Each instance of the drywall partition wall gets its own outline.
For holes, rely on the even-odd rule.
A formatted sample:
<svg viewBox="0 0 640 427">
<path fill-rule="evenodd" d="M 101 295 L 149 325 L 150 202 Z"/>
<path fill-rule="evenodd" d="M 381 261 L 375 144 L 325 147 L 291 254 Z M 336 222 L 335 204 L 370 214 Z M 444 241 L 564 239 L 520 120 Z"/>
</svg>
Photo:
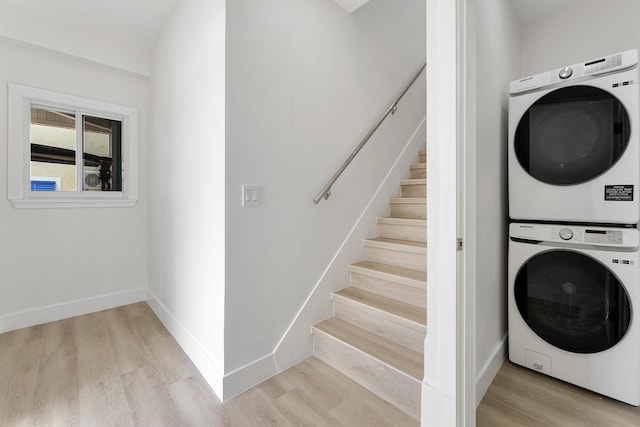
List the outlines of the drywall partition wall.
<svg viewBox="0 0 640 427">
<path fill-rule="evenodd" d="M 225 371 L 231 372 L 260 360 L 272 353 L 406 142 L 424 116 L 424 105 L 417 107 L 415 124 L 406 130 L 408 134 L 370 142 L 333 188 L 331 198 L 314 205 L 313 198 L 424 61 L 424 1 L 372 0 L 350 15 L 331 0 L 278 0 L 267 2 L 251 0 L 227 3 L 226 218 L 226 256 Z M 260 186 L 260 206 L 244 208 L 241 203 L 241 188 L 243 184 Z"/>
<path fill-rule="evenodd" d="M 134 208 L 115 208 L 15 209 L 7 198 L 7 173 L 0 174 L 0 230 L 1 311 L 4 316 L 0 331 L 22 327 L 85 313 L 144 299 L 147 284 L 146 257 L 147 240 L 146 165 L 148 116 L 147 107 L 148 81 L 115 70 L 76 60 L 46 49 L 0 40 L 0 121 L 0 170 L 7 171 L 7 86 L 9 82 L 136 108 L 139 110 L 140 150 L 140 200 Z"/>
<path fill-rule="evenodd" d="M 225 0 L 185 0 L 180 2 L 158 41 L 154 52 L 152 74 L 150 81 L 151 125 L 150 133 L 153 143 L 149 155 L 150 201 L 149 214 L 149 304 L 192 360 L 220 398 L 222 394 L 224 313 L 225 251 L 224 187 L 225 155 L 225 56 Z"/>
<path fill-rule="evenodd" d="M 466 2 L 452 2 L 448 0 L 428 0 L 427 5 L 427 88 L 427 177 L 429 189 L 427 208 L 427 268 L 428 272 L 427 289 L 427 333 L 425 341 L 424 366 L 425 370 L 421 393 L 421 425 L 450 427 L 457 425 L 466 425 L 463 413 L 466 379 L 461 365 L 466 366 L 465 348 L 461 344 L 461 339 L 466 333 L 465 311 L 463 307 L 466 296 L 463 288 L 464 282 L 457 264 L 464 262 L 456 250 L 455 240 L 459 237 L 459 220 L 465 206 L 461 203 L 461 187 L 458 181 L 465 176 L 460 167 L 460 157 L 465 147 L 465 117 L 461 113 L 464 107 L 466 64 Z"/>
<path fill-rule="evenodd" d="M 585 0 L 523 27 L 521 49 L 522 75 L 526 76 L 554 69 L 621 51 L 640 47 L 640 31 L 638 31 L 638 17 L 640 17 L 640 2 L 633 0 L 612 0 L 604 2 L 597 0 Z"/>
<path fill-rule="evenodd" d="M 477 75 L 476 176 L 476 230 L 475 235 L 477 247 L 476 268 L 476 330 L 477 336 L 476 357 L 477 383 L 476 398 L 479 403 L 506 355 L 507 315 L 506 288 L 507 258 L 507 228 L 508 214 L 506 157 L 507 153 L 508 87 L 511 80 L 520 77 L 520 49 L 521 31 L 511 0 L 477 0 Z"/>
</svg>

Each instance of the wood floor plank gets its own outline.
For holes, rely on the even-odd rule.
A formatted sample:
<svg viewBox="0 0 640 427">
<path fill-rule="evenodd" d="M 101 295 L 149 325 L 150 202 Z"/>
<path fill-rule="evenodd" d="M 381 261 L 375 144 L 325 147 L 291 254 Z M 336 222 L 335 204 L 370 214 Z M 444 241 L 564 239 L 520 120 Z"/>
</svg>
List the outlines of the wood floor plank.
<svg viewBox="0 0 640 427">
<path fill-rule="evenodd" d="M 230 423 L 228 412 L 220 402 L 212 391 L 207 385 L 198 372 L 192 376 L 182 380 L 175 382 L 169 386 L 169 391 L 176 405 L 176 409 L 180 414 L 185 425 L 192 426 L 228 426 Z"/>
<path fill-rule="evenodd" d="M 295 388 L 277 399 L 277 406 L 279 410 L 285 417 L 296 425 L 303 426 L 313 426 L 340 427 L 340 423 L 321 407 L 317 400 L 308 395 L 305 391 L 299 388 Z"/>
<path fill-rule="evenodd" d="M 476 419 L 478 427 L 511 426 L 556 426 L 560 427 L 605 426 L 621 426 L 628 427 L 640 425 L 640 407 L 635 407 L 541 374 L 505 361 L 477 409 Z"/>
<path fill-rule="evenodd" d="M 39 339 L 30 343 L 22 341 L 16 333 L 14 336 L 0 343 L 1 352 L 0 363 L 0 402 L 4 402 L 0 406 L 0 426 L 24 425 L 28 426 L 32 424 L 32 412 L 36 382 L 40 364 L 42 341 Z"/>
<path fill-rule="evenodd" d="M 191 426 L 198 427 L 305 426 L 416 425 L 412 419 L 316 358 L 311 358 L 271 378 L 228 402 L 221 403 L 179 346 L 145 303 L 139 303 L 65 320 L 0 334 L 0 426 L 22 427 L 45 426 L 117 427 L 124 426 Z"/>
<path fill-rule="evenodd" d="M 77 419 L 79 388 L 77 349 L 63 344 L 60 349 L 41 356 L 34 394 L 34 404 L 32 408 L 33 426 L 52 426 L 51 420 L 61 420 L 60 425 L 65 421 L 71 425 L 71 421 Z"/>
<path fill-rule="evenodd" d="M 115 309 L 106 311 L 105 314 L 108 330 L 115 358 L 120 374 L 131 372 L 143 367 L 149 364 L 151 359 L 144 343 L 143 339 L 136 330 L 133 320 L 125 308 L 120 307 Z"/>
<path fill-rule="evenodd" d="M 415 427 L 419 426 L 419 422 L 408 415 L 396 410 L 392 405 L 382 399 L 377 399 L 363 398 L 359 393 L 351 396 L 331 411 L 331 416 L 344 426 L 356 426 L 360 425 L 385 427 L 386 426 L 400 426 Z"/>
<path fill-rule="evenodd" d="M 304 395 L 312 399 L 317 407 L 324 412 L 329 412 L 350 395 L 349 390 L 345 388 L 343 384 L 327 376 L 327 371 L 317 363 L 301 363 L 291 368 L 292 380 L 296 382 L 296 387 L 283 394 L 291 392 L 295 389 L 304 390 Z M 301 398 L 304 396 L 297 396 L 296 398 Z"/>
<path fill-rule="evenodd" d="M 121 376 L 122 382 L 133 422 L 137 426 L 164 426 L 168 427 L 184 425 L 178 412 L 175 404 L 167 386 L 163 382 L 160 374 L 154 365 L 149 364 L 133 371 L 126 373 Z"/>
<path fill-rule="evenodd" d="M 41 325 L 37 327 L 44 341 L 43 353 L 49 353 L 71 347 L 75 346 L 75 340 L 76 338 L 74 325 L 75 320 L 72 318 Z"/>
<path fill-rule="evenodd" d="M 262 392 L 262 390 L 256 387 L 228 401 L 224 405 L 229 414 L 229 425 L 234 426 L 259 427 L 266 426 L 279 426 L 286 427 L 299 425 L 287 418 L 275 405 L 273 401 Z"/>
<path fill-rule="evenodd" d="M 140 315 L 129 316 L 134 320 L 134 327 L 137 334 L 141 337 L 148 355 L 163 377 L 164 383 L 169 384 L 191 377 L 196 374 L 197 370 L 188 357 L 169 333 L 146 305 L 138 308 Z M 144 308 L 145 306 L 147 311 L 145 313 Z"/>
<path fill-rule="evenodd" d="M 119 376 L 109 376 L 103 378 L 98 382 L 85 384 L 81 389 L 79 394 L 78 411 L 78 426 L 84 426 L 109 427 L 134 426 L 134 422 L 130 415 L 130 411 L 123 386 Z"/>
</svg>

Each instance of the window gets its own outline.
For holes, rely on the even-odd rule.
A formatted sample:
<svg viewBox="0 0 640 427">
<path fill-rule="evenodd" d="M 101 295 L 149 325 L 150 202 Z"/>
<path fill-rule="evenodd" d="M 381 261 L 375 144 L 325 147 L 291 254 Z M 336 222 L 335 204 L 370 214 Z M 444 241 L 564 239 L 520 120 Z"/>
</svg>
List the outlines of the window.
<svg viewBox="0 0 640 427">
<path fill-rule="evenodd" d="M 103 207 L 134 206 L 138 197 L 138 113 L 136 109 L 9 83 L 9 198 L 16 207 Z"/>
</svg>

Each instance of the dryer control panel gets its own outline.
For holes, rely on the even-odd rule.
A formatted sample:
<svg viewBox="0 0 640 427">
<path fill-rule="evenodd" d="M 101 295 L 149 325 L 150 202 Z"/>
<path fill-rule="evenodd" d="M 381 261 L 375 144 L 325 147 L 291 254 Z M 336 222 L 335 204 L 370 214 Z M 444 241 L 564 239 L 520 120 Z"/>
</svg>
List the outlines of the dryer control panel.
<svg viewBox="0 0 640 427">
<path fill-rule="evenodd" d="M 510 237 L 514 239 L 549 243 L 553 242 L 577 245 L 604 246 L 609 247 L 634 249 L 639 247 L 640 233 L 636 228 L 621 228 L 594 226 L 560 225 L 552 224 L 517 223 L 512 223 L 510 226 Z"/>
<path fill-rule="evenodd" d="M 562 83 L 572 81 L 602 74 L 625 70 L 635 67 L 638 63 L 638 51 L 635 49 L 627 51 L 560 68 L 547 72 L 526 77 L 510 82 L 510 93 L 512 96 L 549 87 Z"/>
</svg>

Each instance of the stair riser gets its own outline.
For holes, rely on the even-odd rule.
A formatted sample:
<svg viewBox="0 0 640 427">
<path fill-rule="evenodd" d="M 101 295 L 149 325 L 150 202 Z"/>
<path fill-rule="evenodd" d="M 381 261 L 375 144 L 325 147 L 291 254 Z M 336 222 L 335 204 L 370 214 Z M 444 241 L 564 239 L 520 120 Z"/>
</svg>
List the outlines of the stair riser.
<svg viewBox="0 0 640 427">
<path fill-rule="evenodd" d="M 334 313 L 335 317 L 351 323 L 377 335 L 408 348 L 419 353 L 423 353 L 426 330 L 419 330 L 409 322 L 404 319 L 397 318 L 391 319 L 382 312 L 376 312 L 374 308 L 363 306 L 360 304 L 350 304 L 338 300 L 334 300 Z"/>
<path fill-rule="evenodd" d="M 419 157 L 419 162 L 422 163 L 426 163 L 426 153 L 424 154 L 420 154 Z"/>
<path fill-rule="evenodd" d="M 350 282 L 352 286 L 409 304 L 411 304 L 426 309 L 426 288 L 421 288 L 410 286 L 387 280 L 352 272 Z"/>
<path fill-rule="evenodd" d="M 420 271 L 426 271 L 426 254 L 420 254 L 375 247 L 367 247 L 365 249 L 365 256 L 366 260 L 381 263 L 397 266 Z"/>
<path fill-rule="evenodd" d="M 426 227 L 420 226 L 411 226 L 396 224 L 378 224 L 378 231 L 379 237 L 418 242 L 426 243 Z"/>
<path fill-rule="evenodd" d="M 426 203 L 391 203 L 390 208 L 391 216 L 397 218 L 407 218 L 426 219 Z"/>
<path fill-rule="evenodd" d="M 411 198 L 418 197 L 422 197 L 422 198 L 426 197 L 426 184 L 418 184 L 416 185 L 402 185 L 401 190 L 401 196 L 404 197 Z"/>
<path fill-rule="evenodd" d="M 426 170 L 425 168 L 421 168 L 419 169 L 411 169 L 410 174 L 410 178 L 413 179 L 422 179 L 426 178 Z"/>
<path fill-rule="evenodd" d="M 417 420 L 420 420 L 420 411 L 421 381 L 415 379 L 390 367 L 365 353 L 336 339 L 329 335 L 314 329 L 314 355 L 318 358 L 358 383 L 372 392 Z"/>
</svg>

